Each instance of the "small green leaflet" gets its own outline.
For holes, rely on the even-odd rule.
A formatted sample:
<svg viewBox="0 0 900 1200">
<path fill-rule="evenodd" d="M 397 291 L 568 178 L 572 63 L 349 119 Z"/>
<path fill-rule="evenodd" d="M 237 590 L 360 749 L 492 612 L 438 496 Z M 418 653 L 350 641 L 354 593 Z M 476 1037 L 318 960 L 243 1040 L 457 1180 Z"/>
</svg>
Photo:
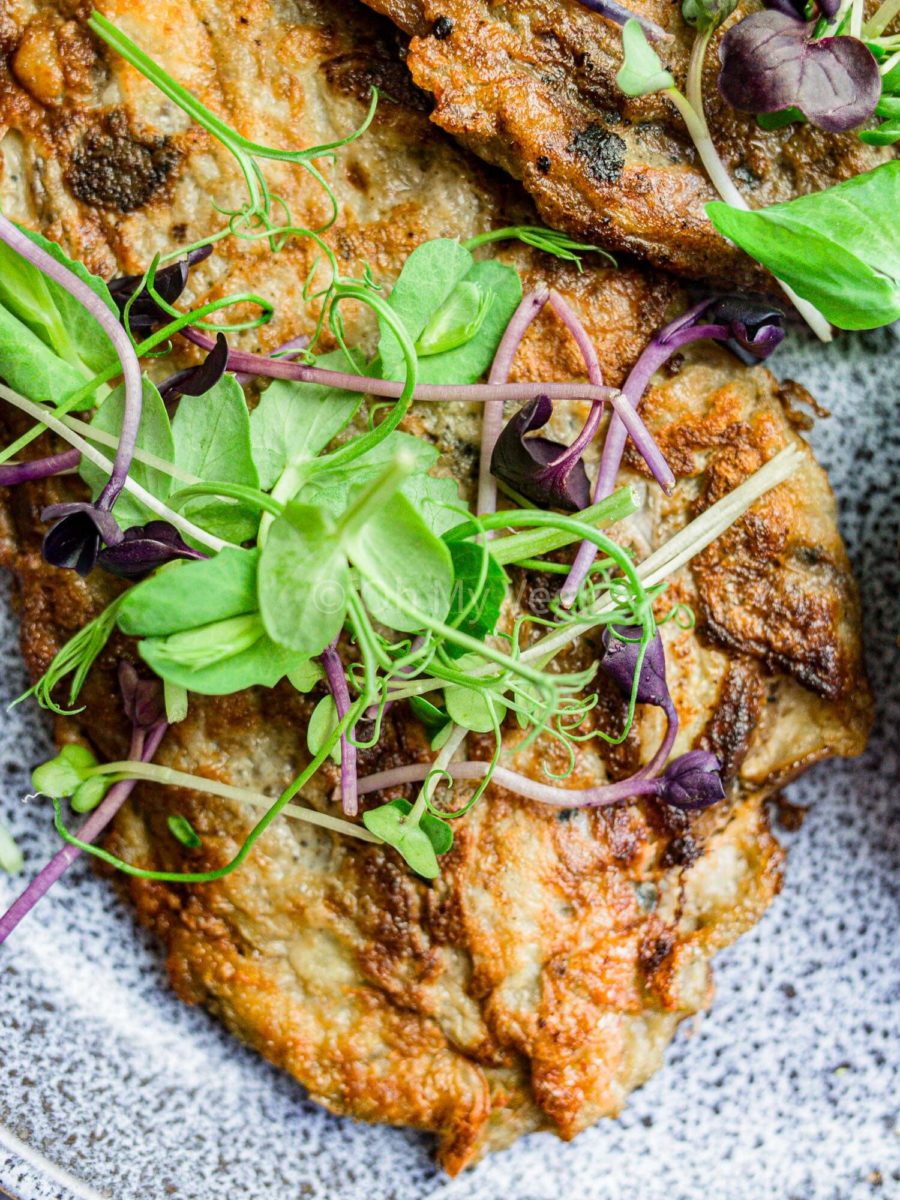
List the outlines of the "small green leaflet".
<svg viewBox="0 0 900 1200">
<path fill-rule="evenodd" d="M 83 306 L 58 285 L 4 243 L 0 247 L 0 373 L 13 388 L 38 401 L 58 403 L 116 360 L 115 352 L 107 337 Z M 69 259 L 58 245 L 31 231 L 22 229 L 27 237 L 75 274 L 93 290 L 115 314 L 117 309 L 104 282 L 92 274 L 79 262 Z M 94 399 L 88 398 L 82 407 L 93 407 Z"/>
<path fill-rule="evenodd" d="M 423 620 L 411 615 L 391 597 L 395 593 L 427 620 L 444 621 L 449 609 L 453 585 L 453 568 L 450 554 L 445 544 L 433 534 L 409 500 L 401 493 L 393 496 L 349 541 L 347 551 L 351 561 L 363 577 L 362 597 L 375 620 L 397 631 L 416 632 L 422 628 Z"/>
<path fill-rule="evenodd" d="M 19 874 L 24 866 L 24 857 L 20 848 L 2 821 L 0 821 L 0 869 L 11 875 Z"/>
<path fill-rule="evenodd" d="M 472 339 L 481 327 L 493 298 L 492 294 L 484 292 L 477 283 L 463 279 L 456 287 L 446 302 L 439 308 L 423 331 L 415 345 L 417 355 L 421 357 L 444 353 L 457 348 Z"/>
<path fill-rule="evenodd" d="M 502 568 L 485 548 L 472 542 L 458 541 L 449 544 L 455 577 L 452 603 L 447 622 L 454 625 L 461 631 L 482 640 L 494 632 L 506 594 L 507 578 Z M 448 654 L 458 658 L 464 653 L 460 648 L 448 645 Z M 486 556 L 486 578 L 479 593 L 477 589 Z M 470 604 L 470 609 L 462 620 L 457 619 Z"/>
<path fill-rule="evenodd" d="M 72 795 L 89 775 L 90 771 L 97 766 L 97 759 L 89 749 L 77 743 L 67 743 L 60 751 L 58 755 L 37 767 L 32 773 L 31 781 L 34 791 L 40 794 L 60 799 Z"/>
<path fill-rule="evenodd" d="M 255 685 L 273 687 L 284 676 L 302 665 L 306 657 L 274 643 L 267 633 L 258 612 L 256 580 L 260 551 L 226 548 L 211 559 L 170 566 L 128 591 L 119 611 L 119 625 L 124 633 L 145 638 L 139 644 L 139 653 L 161 678 L 186 690 L 207 695 L 226 694 Z"/>
<path fill-rule="evenodd" d="M 642 27 L 636 19 L 629 19 L 624 25 L 622 37 L 624 61 L 616 76 L 616 82 L 620 90 L 627 96 L 635 97 L 655 93 L 674 86 L 674 79 L 671 73 L 664 68 L 660 59 L 649 43 Z M 697 5 L 698 13 L 701 6 Z"/>
<path fill-rule="evenodd" d="M 155 386 L 145 377 L 143 381 L 143 402 L 137 448 L 170 463 L 174 461 L 175 451 L 171 427 L 165 406 Z M 120 434 L 124 408 L 124 385 L 120 385 L 105 400 L 91 422 L 92 428 L 116 437 Z M 172 476 L 134 459 L 129 472 L 130 479 L 143 487 L 160 500 L 166 500 L 173 488 Z M 158 518 L 128 491 L 123 489 L 115 505 L 114 515 L 123 528 Z M 92 498 L 96 499 L 108 479 L 108 473 L 84 458 L 78 472 L 91 489 Z M 111 457 L 113 452 L 101 445 L 102 452 Z"/>
<path fill-rule="evenodd" d="M 449 685 L 444 688 L 445 702 L 448 714 L 455 723 L 474 732 L 488 733 L 494 730 L 495 726 L 503 721 L 506 715 L 506 706 L 491 693 L 482 688 L 466 687 L 459 685 Z M 469 672 L 484 666 L 484 661 L 479 655 L 469 654 L 461 657 L 456 665 L 460 671 Z"/>
<path fill-rule="evenodd" d="M 312 756 L 316 755 L 337 727 L 339 720 L 332 695 L 326 695 L 318 703 L 311 714 L 307 728 L 307 746 Z M 330 756 L 338 765 L 341 761 L 341 744 L 339 739 L 331 749 Z"/>
<path fill-rule="evenodd" d="M 112 785 L 112 780 L 107 777 L 97 776 L 87 779 L 78 786 L 72 795 L 70 803 L 73 811 L 79 813 L 84 813 L 92 811 L 99 805 Z"/>
<path fill-rule="evenodd" d="M 368 829 L 399 852 L 408 865 L 423 878 L 432 879 L 440 875 L 436 856 L 448 852 L 452 845 L 453 833 L 449 824 L 427 812 L 422 815 L 418 824 L 409 824 L 407 819 L 413 808 L 407 800 L 398 799 L 363 814 L 363 822 Z"/>
<path fill-rule="evenodd" d="M 900 209 L 900 162 L 893 161 L 828 189 L 756 211 L 743 211 L 717 201 L 705 206 L 715 228 L 818 308 L 829 321 L 842 329 L 872 329 L 900 318 L 900 239 L 896 235 L 895 215 Z"/>
<path fill-rule="evenodd" d="M 306 384 L 288 380 L 275 380 L 266 388 L 250 418 L 253 458 L 259 474 L 259 484 L 265 490 L 272 489 L 289 464 L 310 460 L 320 453 L 350 422 L 360 406 L 363 396 L 319 385 Z M 316 366 L 333 370 L 349 370 L 350 366 L 343 351 L 337 351 L 316 359 Z M 352 364 L 356 373 L 365 373 L 360 359 Z"/>
<path fill-rule="evenodd" d="M 206 393 L 200 397 L 182 396 L 172 424 L 175 465 L 204 481 L 233 483 L 258 489 L 259 481 L 251 450 L 250 418 L 243 391 L 233 376 L 225 375 Z M 182 510 L 188 518 L 214 534 L 236 542 L 248 540 L 256 534 L 259 522 L 258 515 L 233 502 L 207 497 L 189 501 Z"/>
<path fill-rule="evenodd" d="M 468 341 L 437 351 L 437 347 L 426 345 L 427 353 L 419 361 L 419 383 L 474 383 L 489 367 L 501 337 L 521 298 L 521 282 L 516 271 L 491 259 L 475 262 L 471 254 L 452 239 L 437 239 L 420 244 L 408 258 L 389 298 L 389 303 L 401 318 L 414 342 L 436 329 L 459 336 L 462 297 L 469 295 L 469 306 L 477 295 L 478 315 L 469 321 L 474 331 Z M 384 323 L 380 321 L 379 358 L 382 378 L 399 380 L 405 377 L 405 362 L 397 339 Z M 462 283 L 470 290 L 460 292 Z"/>
<path fill-rule="evenodd" d="M 167 822 L 168 828 L 173 837 L 188 849 L 199 849 L 202 845 L 201 839 L 187 818 L 177 814 L 168 815 Z"/>
<path fill-rule="evenodd" d="M 256 581 L 259 553 L 257 549 L 245 550 L 227 547 L 210 559 L 173 564 L 128 591 L 118 611 L 118 624 L 123 633 L 133 636 L 165 636 L 235 616 L 253 612 L 257 610 Z"/>
</svg>

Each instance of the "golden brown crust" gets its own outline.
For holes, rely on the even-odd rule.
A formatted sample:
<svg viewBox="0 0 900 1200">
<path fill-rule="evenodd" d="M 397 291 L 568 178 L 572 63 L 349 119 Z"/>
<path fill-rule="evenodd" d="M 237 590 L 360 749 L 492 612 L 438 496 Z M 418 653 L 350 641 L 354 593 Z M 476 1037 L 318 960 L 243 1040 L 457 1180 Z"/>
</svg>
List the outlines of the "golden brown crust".
<svg viewBox="0 0 900 1200">
<path fill-rule="evenodd" d="M 782 855 L 767 827 L 764 798 L 810 761 L 862 749 L 869 717 L 853 591 L 825 478 L 807 450 L 804 469 L 673 582 L 668 598 L 692 604 L 704 623 L 696 632 L 664 626 L 672 693 L 684 725 L 677 749 L 706 744 L 723 756 L 729 781 L 728 801 L 694 817 L 642 803 L 591 812 L 553 812 L 494 788 L 458 828 L 441 879 L 426 887 L 392 853 L 283 820 L 272 827 L 241 870 L 211 885 L 182 886 L 133 880 L 126 884 L 142 920 L 164 939 L 174 988 L 185 1001 L 206 1004 L 240 1037 L 296 1076 L 314 1098 L 336 1112 L 434 1131 L 450 1173 L 530 1129 L 548 1128 L 565 1137 L 622 1107 L 628 1092 L 656 1069 L 679 1020 L 710 1003 L 710 956 L 755 922 L 779 887 Z M 64 6 L 26 4 L 3 30 L 2 113 L 15 135 L 4 142 L 3 203 L 105 271 L 137 268 L 176 231 L 185 242 L 207 231 L 209 166 L 227 191 L 232 169 L 203 136 L 185 129 L 173 135 L 179 156 L 165 182 L 127 215 L 74 195 L 68 164 L 85 131 L 101 128 L 99 85 L 147 146 L 162 135 L 156 100 L 135 78 L 102 56 L 80 64 L 61 110 L 54 109 L 54 48 L 63 36 L 84 46 L 83 24 Z M 367 65 L 392 78 L 383 58 L 392 36 L 366 15 L 358 21 L 325 0 L 304 3 L 300 20 L 288 23 L 266 2 L 178 5 L 181 36 L 166 40 L 176 10 L 150 1 L 109 8 L 177 74 L 248 132 L 286 143 L 296 129 L 321 140 L 358 122 Z M 469 235 L 530 213 L 524 202 L 435 133 L 416 99 L 387 106 L 366 141 L 341 158 L 334 185 L 347 209 L 332 234 L 349 272 L 368 259 L 379 277 L 393 279 L 409 248 L 430 235 Z M 745 370 L 716 348 L 699 347 L 647 395 L 645 412 L 680 477 L 674 496 L 665 501 L 630 459 L 626 477 L 647 492 L 647 513 L 617 532 L 642 555 L 798 433 L 768 372 Z M 188 719 L 170 731 L 157 757 L 162 763 L 276 795 L 307 761 L 304 730 L 313 702 L 286 686 L 216 699 L 192 697 Z M 23 650 L 33 675 L 42 672 L 59 646 L 113 595 L 118 585 L 96 572 L 87 582 L 47 567 L 40 558 L 41 508 L 78 485 L 54 480 L 3 494 L 0 553 L 17 578 Z M 143 867 L 206 869 L 229 862 L 253 824 L 255 812 L 199 793 L 140 785 L 114 825 L 110 849 Z M 619 382 L 652 330 L 679 299 L 672 284 L 632 270 L 578 272 L 535 255 L 511 251 L 526 278 L 553 282 L 583 315 L 610 382 Z M 116 662 L 135 648 L 115 637 L 85 685 L 85 715 L 58 723 L 59 738 L 86 737 L 105 758 L 121 758 L 127 742 L 114 684 Z M 421 406 L 409 416 L 408 429 L 438 445 L 445 466 L 471 491 L 478 413 L 467 406 Z M 312 314 L 297 297 L 310 252 L 301 244 L 266 262 L 265 290 L 279 306 L 275 322 L 243 344 L 268 346 L 311 327 Z M 647 709 L 621 748 L 586 741 L 574 767 L 572 786 L 625 776 L 652 753 L 662 730 L 659 713 Z M 579 362 L 556 320 L 545 314 L 516 360 L 519 378 L 580 376 Z M 364 773 L 429 755 L 420 729 L 398 705 L 377 750 L 361 756 Z M 259 282 L 260 253 L 224 242 L 218 275 L 199 273 L 192 279 L 195 300 Z M 321 199 L 306 180 L 286 173 L 278 184 L 299 217 L 313 219 Z M 167 832 L 166 817 L 186 815 L 202 837 L 202 849 L 188 853 Z M 817 635 L 812 650 L 796 636 L 799 607 L 817 598 Z M 329 768 L 304 793 L 308 804 L 332 808 L 335 773 Z M 596 719 L 613 728 L 622 720 L 622 698 L 602 686 Z M 583 418 L 583 405 L 560 406 L 561 434 Z M 254 78 L 252 109 L 241 104 L 240 78 Z M 830 570 L 810 561 L 810 547 L 823 547 Z M 537 773 L 537 757 L 519 754 L 519 767 Z M 588 643 L 576 651 L 587 665 L 598 649 Z M 372 329 L 355 317 L 354 336 Z"/>
<path fill-rule="evenodd" d="M 763 272 L 715 233 L 705 216 L 703 204 L 716 198 L 674 105 L 662 95 L 628 99 L 614 82 L 622 59 L 621 28 L 572 0 L 519 0 L 514 4 L 497 4 L 487 0 L 365 0 L 413 36 L 408 61 L 415 83 L 435 96 L 434 121 L 488 161 L 502 167 L 523 183 L 547 224 L 690 276 L 713 279 L 726 286 L 771 284 Z M 755 208 L 820 189 L 875 166 L 886 155 L 861 144 L 854 135 L 828 135 L 807 124 L 764 133 L 751 115 L 732 111 L 720 98 L 716 84 L 717 38 L 708 53 L 704 81 L 705 106 L 715 142 L 729 171 Z M 658 0 L 640 0 L 629 7 L 672 32 L 672 40 L 657 47 L 682 89 L 694 34 L 681 19 L 680 6 Z"/>
</svg>

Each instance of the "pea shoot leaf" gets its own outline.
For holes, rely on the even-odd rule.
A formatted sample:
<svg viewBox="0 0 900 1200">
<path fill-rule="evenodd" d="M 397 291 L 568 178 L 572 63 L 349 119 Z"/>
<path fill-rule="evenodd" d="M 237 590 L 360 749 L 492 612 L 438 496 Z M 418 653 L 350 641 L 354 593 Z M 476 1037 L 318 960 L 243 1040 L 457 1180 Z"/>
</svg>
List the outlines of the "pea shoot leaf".
<svg viewBox="0 0 900 1200">
<path fill-rule="evenodd" d="M 332 695 L 326 695 L 318 703 L 311 714 L 307 728 L 307 745 L 311 755 L 315 756 L 334 732 L 339 722 L 335 704 Z M 338 739 L 330 752 L 330 756 L 338 765 L 341 761 L 341 743 Z"/>
<path fill-rule="evenodd" d="M 616 82 L 620 90 L 627 96 L 635 97 L 654 93 L 674 86 L 674 79 L 671 73 L 665 69 L 655 50 L 651 46 L 640 23 L 632 18 L 625 22 L 622 35 L 624 61 L 616 76 Z"/>
<path fill-rule="evenodd" d="M 345 616 L 350 578 L 345 548 L 336 533 L 334 523 L 322 509 L 296 501 L 286 506 L 284 515 L 273 522 L 260 557 L 258 583 L 260 609 L 267 633 L 274 641 L 310 657 L 320 654 L 341 630 Z"/>
<path fill-rule="evenodd" d="M 175 464 L 206 482 L 227 482 L 258 488 L 259 480 L 251 449 L 250 417 L 243 391 L 233 376 L 225 375 L 206 393 L 198 397 L 182 396 L 172 424 Z M 225 539 L 240 542 L 254 537 L 259 524 L 259 515 L 236 503 L 208 497 L 189 501 L 182 510 L 187 517 L 203 528 Z"/>
<path fill-rule="evenodd" d="M 406 819 L 413 808 L 407 800 L 399 799 L 363 813 L 363 822 L 368 829 L 399 852 L 410 867 L 418 874 L 427 879 L 434 879 L 440 874 L 436 855 L 445 853 L 451 848 L 453 839 L 452 829 L 447 823 L 429 813 L 425 813 L 418 824 L 412 826 Z"/>
<path fill-rule="evenodd" d="M 58 403 L 117 359 L 112 344 L 93 318 L 78 301 L 41 271 L 3 243 L 0 247 L 0 374 L 12 387 L 36 400 Z M 80 263 L 69 258 L 58 245 L 29 230 L 21 230 L 28 238 L 87 284 L 111 311 L 118 313 L 104 281 L 92 274 Z M 88 397 L 82 407 L 93 407 L 94 399 Z"/>
<path fill-rule="evenodd" d="M 485 548 L 467 541 L 449 543 L 455 578 L 452 601 L 448 622 L 471 636 L 482 639 L 494 632 L 507 589 L 507 577 L 502 568 Z M 465 651 L 448 644 L 447 651 L 454 657 L 461 657 Z M 487 561 L 484 583 L 479 592 L 478 586 L 486 554 Z M 462 620 L 458 619 L 474 598 L 473 606 Z"/>
<path fill-rule="evenodd" d="M 256 611 L 258 607 L 256 589 L 259 551 L 226 547 L 212 558 L 173 565 L 133 587 L 126 595 L 117 612 L 119 628 L 128 635 L 164 637 L 182 631 Z"/>
<path fill-rule="evenodd" d="M 418 362 L 420 383 L 471 383 L 481 377 L 489 366 L 507 324 L 521 298 L 521 282 L 516 271 L 491 259 L 475 263 L 470 253 L 452 239 L 437 239 L 420 244 L 408 258 L 388 300 L 402 322 L 414 344 L 425 336 L 425 352 Z M 384 321 L 380 320 L 379 360 L 382 378 L 402 380 L 407 370 L 399 342 Z M 469 326 L 472 335 L 458 345 L 461 331 Z"/>
<path fill-rule="evenodd" d="M 506 706 L 492 693 L 482 688 L 466 687 L 454 684 L 444 687 L 444 695 L 447 712 L 454 722 L 474 732 L 490 732 L 494 730 L 494 721 L 501 723 L 506 715 Z M 483 666 L 485 661 L 478 654 L 468 654 L 460 657 L 457 666 L 462 672 L 470 672 Z"/>
<path fill-rule="evenodd" d="M 433 534 L 407 497 L 396 493 L 348 542 L 348 555 L 363 578 L 362 596 L 369 610 L 378 621 L 398 631 L 416 632 L 422 627 L 422 621 L 409 613 L 390 596 L 396 594 L 426 617 L 439 621 L 445 618 L 449 609 L 453 585 L 453 567 L 448 547 Z"/>
<path fill-rule="evenodd" d="M 138 449 L 148 452 L 168 462 L 173 462 L 175 453 L 171 427 L 165 406 L 155 386 L 145 377 L 143 381 L 143 402 L 140 426 L 136 444 Z M 119 438 L 124 410 L 124 385 L 120 385 L 106 398 L 91 422 L 92 428 Z M 130 479 L 143 487 L 160 500 L 165 500 L 173 489 L 172 476 L 134 459 L 129 472 Z M 123 528 L 158 518 L 128 491 L 124 489 L 115 504 L 114 515 Z M 91 489 L 92 496 L 95 500 L 108 478 L 108 473 L 84 458 L 78 472 Z M 99 448 L 110 460 L 115 452 L 110 448 L 100 444 Z"/>
<path fill-rule="evenodd" d="M 287 380 L 274 380 L 263 393 L 250 418 L 253 457 L 259 474 L 260 486 L 267 491 L 275 484 L 289 464 L 313 459 L 352 420 L 362 400 L 361 395 L 323 386 Z M 347 357 L 341 350 L 316 359 L 316 365 L 330 370 L 348 370 Z M 362 362 L 358 360 L 354 365 L 357 373 L 364 373 Z"/>
<path fill-rule="evenodd" d="M 715 227 L 821 311 L 828 320 L 842 329 L 871 329 L 900 318 L 900 244 L 889 216 L 900 209 L 900 162 L 893 161 L 827 189 L 755 211 L 743 211 L 720 202 L 710 202 L 705 208 Z"/>
<path fill-rule="evenodd" d="M 522 297 L 521 281 L 516 271 L 492 259 L 486 259 L 475 263 L 467 274 L 461 286 L 475 285 L 489 302 L 477 331 L 470 339 L 454 348 L 418 359 L 418 382 L 425 384 L 456 383 L 474 383 L 488 371 L 504 332 Z"/>
<path fill-rule="evenodd" d="M 167 825 L 171 835 L 184 846 L 190 849 L 199 849 L 202 845 L 202 841 L 190 822 L 187 818 L 179 814 L 170 814 L 167 819 Z"/>
<path fill-rule="evenodd" d="M 138 643 L 138 649 L 142 659 L 165 681 L 199 694 L 210 695 L 230 694 L 252 686 L 274 687 L 285 675 L 301 666 L 306 656 L 275 643 L 265 633 L 260 619 L 253 614 L 258 627 L 255 637 L 248 646 L 224 629 L 231 621 L 215 622 L 169 638 L 147 638 Z M 197 665 L 186 643 L 191 640 L 203 644 L 206 660 L 204 665 Z M 179 661 L 179 653 L 183 650 L 188 661 Z M 172 646 L 176 639 L 181 639 L 181 645 Z"/>
</svg>

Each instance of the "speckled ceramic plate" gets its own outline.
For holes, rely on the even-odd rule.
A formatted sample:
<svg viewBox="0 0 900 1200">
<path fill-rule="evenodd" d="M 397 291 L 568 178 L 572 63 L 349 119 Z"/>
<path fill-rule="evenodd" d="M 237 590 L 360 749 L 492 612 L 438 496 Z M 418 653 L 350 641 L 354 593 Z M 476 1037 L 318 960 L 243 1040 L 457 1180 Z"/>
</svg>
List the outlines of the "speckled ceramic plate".
<svg viewBox="0 0 900 1200">
<path fill-rule="evenodd" d="M 334 1119 L 309 1103 L 294 1083 L 234 1042 L 202 1011 L 184 1008 L 169 991 L 157 948 L 85 863 L 79 863 L 0 953 L 0 1188 L 19 1200 L 170 1200 L 497 1200 L 549 1200 L 576 1195 L 586 1200 L 887 1200 L 900 1196 L 897 1045 L 900 1040 L 900 956 L 897 937 L 900 827 L 892 810 L 900 778 L 896 673 L 898 497 L 889 493 L 899 474 L 897 339 L 886 332 L 849 338 L 826 351 L 796 335 L 772 366 L 807 383 L 835 415 L 812 435 L 841 499 L 841 522 L 862 584 L 869 665 L 881 712 L 868 753 L 853 763 L 824 764 L 791 789 L 791 801 L 811 808 L 800 832 L 783 835 L 790 847 L 786 888 L 755 930 L 718 959 L 718 994 L 711 1014 L 681 1030 L 664 1070 L 636 1095 L 621 1120 L 602 1123 L 567 1146 L 546 1135 L 532 1136 L 451 1183 L 431 1166 L 429 1143 L 415 1134 Z M 34 709 L 24 705 L 3 717 L 0 736 L 3 817 L 20 837 L 31 870 L 49 855 L 55 840 L 46 808 L 22 805 L 30 766 L 48 752 L 48 732 Z M 4 697 L 14 697 L 23 685 L 15 625 L 3 603 Z M 11 899 L 13 884 L 1 877 L 0 905 Z"/>
</svg>

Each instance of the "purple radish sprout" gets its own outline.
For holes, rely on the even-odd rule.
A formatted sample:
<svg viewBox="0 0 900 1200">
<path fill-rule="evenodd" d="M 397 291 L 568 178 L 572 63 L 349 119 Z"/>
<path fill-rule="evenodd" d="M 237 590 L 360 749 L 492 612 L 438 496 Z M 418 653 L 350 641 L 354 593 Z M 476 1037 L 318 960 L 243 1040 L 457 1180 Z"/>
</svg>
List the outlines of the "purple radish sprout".
<svg viewBox="0 0 900 1200">
<path fill-rule="evenodd" d="M 507 384 L 513 361 L 527 330 L 549 300 L 549 290 L 542 286 L 523 298 L 512 317 L 497 348 L 488 379 L 488 386 L 498 386 Z M 483 412 L 476 512 L 481 516 L 496 511 L 497 490 L 496 481 L 490 466 L 493 453 L 503 425 L 503 399 L 485 400 Z"/>
<path fill-rule="evenodd" d="M 655 778 L 636 776 L 618 782 L 581 789 L 570 789 L 540 782 L 498 765 L 491 774 L 492 783 L 525 798 L 563 809 L 610 806 L 645 795 L 655 797 L 662 803 L 685 809 L 702 809 L 724 797 L 718 761 L 710 752 L 694 750 L 673 761 L 662 775 Z M 431 763 L 414 763 L 365 776 L 358 780 L 358 793 L 364 795 L 424 780 L 434 768 Z M 483 779 L 490 770 L 490 762 L 468 760 L 450 763 L 444 769 L 454 780 L 475 781 Z"/>
<path fill-rule="evenodd" d="M 759 359 L 767 357 L 783 339 L 782 312 L 738 297 L 720 299 L 708 299 L 696 305 L 658 332 L 640 355 L 622 388 L 622 395 L 628 404 L 636 410 L 654 374 L 674 354 L 689 343 L 706 338 L 727 343 L 734 338 L 741 350 Z M 614 491 L 629 431 L 618 413 L 610 421 L 592 497 L 592 504 L 607 497 Z M 572 606 L 596 556 L 596 548 L 591 542 L 583 541 L 560 593 L 560 600 L 564 607 Z M 697 323 L 703 315 L 714 318 L 710 323 Z"/>
<path fill-rule="evenodd" d="M 309 345 L 309 338 L 304 335 L 299 335 L 282 344 L 270 353 L 269 357 L 278 357 L 286 361 L 293 361 Z M 236 381 L 242 386 L 249 384 L 255 376 L 251 373 L 237 372 L 235 376 Z"/>
<path fill-rule="evenodd" d="M 674 476 L 642 420 L 615 388 L 574 383 L 521 383 L 496 385 L 487 383 L 482 385 L 417 385 L 412 398 L 419 402 L 440 402 L 457 401 L 470 403 L 520 401 L 532 400 L 536 388 L 552 399 L 600 401 L 608 400 L 624 423 L 628 432 L 658 483 L 668 493 L 674 485 Z M 391 399 L 399 398 L 404 385 L 399 382 L 328 370 L 261 356 L 241 351 L 229 350 L 228 369 L 261 377 L 289 379 Z M 185 328 L 181 332 L 190 342 L 211 350 L 214 342 L 195 329 Z"/>
<path fill-rule="evenodd" d="M 57 454 L 24 462 L 0 465 L 0 486 L 13 486 L 23 483 L 31 482 L 47 478 L 71 471 L 77 468 L 81 459 L 81 454 L 76 448 Z"/>
<path fill-rule="evenodd" d="M 355 730 L 355 726 L 342 734 L 340 739 L 341 757 L 341 781 L 342 810 L 345 816 L 355 816 L 358 810 L 357 787 L 357 751 L 352 739 Z M 343 719 L 350 707 L 350 696 L 343 665 L 334 642 L 323 651 L 321 659 L 328 686 L 333 699 L 338 720 Z"/>
</svg>

